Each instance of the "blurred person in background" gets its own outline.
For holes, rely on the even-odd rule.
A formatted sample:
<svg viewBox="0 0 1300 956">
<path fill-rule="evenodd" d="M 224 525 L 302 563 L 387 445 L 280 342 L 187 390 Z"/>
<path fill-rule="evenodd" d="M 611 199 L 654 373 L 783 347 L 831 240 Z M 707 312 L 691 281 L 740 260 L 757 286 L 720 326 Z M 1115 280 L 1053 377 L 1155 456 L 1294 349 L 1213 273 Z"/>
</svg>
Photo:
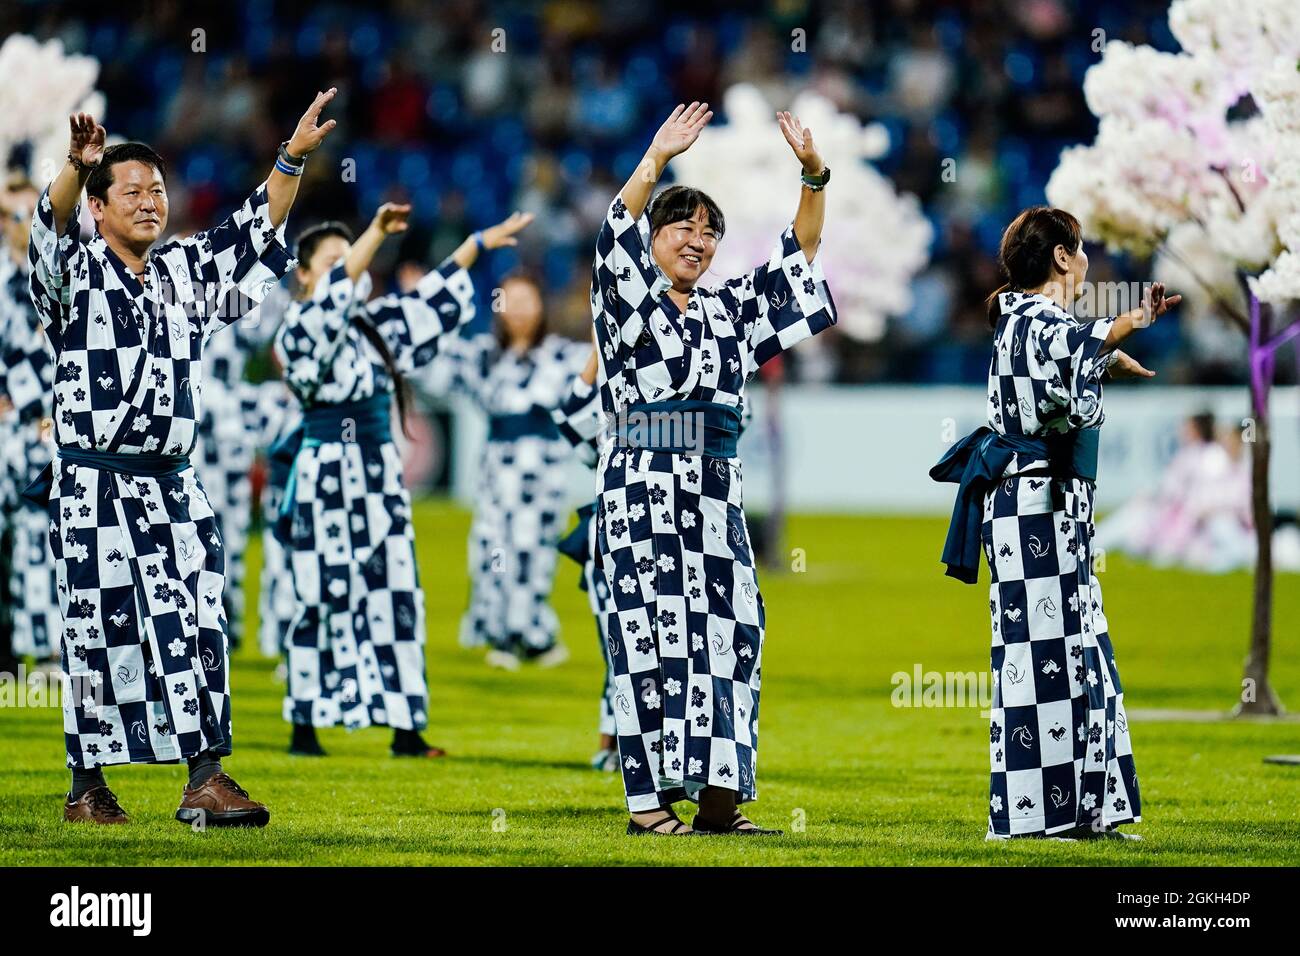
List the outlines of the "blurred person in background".
<svg viewBox="0 0 1300 956">
<path fill-rule="evenodd" d="M 55 448 L 52 427 L 52 388 L 54 377 L 54 357 L 28 289 L 30 268 L 26 258 L 31 222 L 40 191 L 26 178 L 9 181 L 0 195 L 0 214 L 3 218 L 3 247 L 0 251 L 0 538 L 8 542 L 2 563 L 8 568 L 0 592 L 7 590 L 6 606 L 12 626 L 12 653 L 18 658 L 29 657 L 47 665 L 57 661 L 58 647 L 53 638 L 58 625 L 58 600 L 55 567 L 48 543 L 49 521 L 44 509 L 21 497 L 24 490 L 52 460 Z"/>
<path fill-rule="evenodd" d="M 478 472 L 479 485 L 469 537 L 470 600 L 460 625 L 460 643 L 466 647 L 489 646 L 485 661 L 492 666 L 514 671 L 522 660 L 553 667 L 568 658 L 567 648 L 558 640 L 559 620 L 550 603 L 566 493 L 564 464 L 571 453 L 549 413 L 561 401 L 590 353 L 590 346 L 550 333 L 539 281 L 521 273 L 504 279 L 493 300 L 500 303 L 492 330 L 469 338 L 449 336 L 438 363 L 451 369 L 433 370 L 472 398 L 488 417 L 488 432 Z"/>
<path fill-rule="evenodd" d="M 612 594 L 596 554 L 595 501 L 581 505 L 577 512 L 577 525 L 557 544 L 558 551 L 576 562 L 580 568 L 579 587 L 585 592 L 595 621 L 601 659 L 604 665 L 602 685 L 598 710 L 598 747 L 590 762 L 594 770 L 613 773 L 619 769 L 614 703 L 612 656 L 621 652 L 617 644 L 610 641 L 607 630 L 608 614 L 613 609 Z M 574 380 L 569 391 L 551 414 L 561 434 L 577 451 L 583 463 L 594 469 L 598 460 L 604 429 L 604 416 L 597 387 L 598 357 L 593 348 L 586 366 Z"/>
</svg>

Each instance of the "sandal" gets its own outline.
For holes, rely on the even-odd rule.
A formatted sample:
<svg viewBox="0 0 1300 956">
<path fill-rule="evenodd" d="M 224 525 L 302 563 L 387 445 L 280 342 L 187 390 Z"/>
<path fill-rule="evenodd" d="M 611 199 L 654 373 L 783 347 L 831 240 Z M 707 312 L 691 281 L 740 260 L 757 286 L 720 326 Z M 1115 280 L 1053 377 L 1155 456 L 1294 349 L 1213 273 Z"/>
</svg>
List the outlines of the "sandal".
<svg viewBox="0 0 1300 956">
<path fill-rule="evenodd" d="M 692 824 L 696 832 L 711 834 L 718 834 L 752 836 L 776 836 L 783 835 L 783 830 L 760 828 L 747 818 L 737 809 L 734 813 L 729 824 L 722 827 L 716 827 L 710 824 L 707 819 L 702 819 L 701 815 L 697 814 Z"/>
<path fill-rule="evenodd" d="M 629 819 L 627 826 L 627 835 L 639 836 L 644 835 L 681 835 L 686 836 L 693 835 L 698 831 L 687 829 L 687 825 L 677 817 L 673 811 L 665 808 L 666 816 L 659 820 L 646 826 L 637 823 L 633 820 Z M 671 828 L 665 830 L 657 828 L 671 822 Z"/>
</svg>

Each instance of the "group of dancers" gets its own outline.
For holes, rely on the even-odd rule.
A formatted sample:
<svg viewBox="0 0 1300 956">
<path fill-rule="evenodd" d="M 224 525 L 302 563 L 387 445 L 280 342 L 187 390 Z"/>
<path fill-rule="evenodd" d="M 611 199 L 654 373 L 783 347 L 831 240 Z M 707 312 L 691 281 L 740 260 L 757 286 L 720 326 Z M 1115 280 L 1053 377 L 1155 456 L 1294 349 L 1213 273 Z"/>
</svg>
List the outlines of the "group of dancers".
<svg viewBox="0 0 1300 956">
<path fill-rule="evenodd" d="M 837 321 L 818 255 L 830 173 L 808 129 L 786 112 L 776 122 L 801 169 L 798 206 L 766 262 L 710 288 L 701 285 L 726 230 L 724 214 L 706 193 L 682 184 L 655 192 L 669 161 L 693 145 L 713 114 L 703 102 L 676 107 L 609 208 L 596 240 L 590 292 L 594 346 L 547 335 L 540 285 L 522 272 L 503 281 L 492 333 L 462 335 L 476 313 L 470 269 L 482 253 L 514 244 L 533 217 L 519 214 L 473 235 L 404 292 L 374 296 L 367 270 L 385 240 L 406 229 L 411 206 L 384 203 L 361 234 L 334 220 L 305 226 L 290 249 L 285 226 L 305 164 L 335 125 L 320 119 L 335 90 L 317 95 L 252 196 L 216 228 L 167 242 L 166 164 L 141 142 L 105 147 L 105 130 L 84 112 L 71 117 L 68 162 L 44 192 L 22 183 L 5 192 L 0 404 L 4 513 L 15 535 L 10 588 L 23 655 L 57 659 L 74 692 L 64 694 L 68 821 L 128 822 L 102 770 L 115 764 L 188 762 L 177 819 L 214 825 L 266 825 L 271 814 L 222 768 L 232 749 L 229 647 L 242 619 L 242 553 L 250 518 L 248 475 L 256 445 L 270 446 L 260 644 L 283 657 L 291 753 L 321 756 L 317 727 L 391 727 L 394 756 L 443 757 L 422 735 L 429 725 L 425 614 L 410 503 L 395 437 L 411 414 L 412 384 L 466 391 L 489 418 L 470 544 L 471 597 L 459 634 L 498 667 L 559 663 L 565 653 L 548 599 L 558 552 L 579 562 L 605 663 L 596 764 L 622 773 L 631 835 L 774 835 L 739 809 L 754 798 L 765 612 L 745 517 L 737 442 L 747 414 L 745 386 L 763 364 Z M 1137 784 L 1100 591 L 1087 561 L 1102 371 L 1149 374 L 1114 346 L 1177 300 L 1156 294 L 1144 311 L 1083 325 L 1065 311 L 1088 266 L 1076 223 L 1066 212 L 1030 209 L 1008 228 L 1001 254 L 1010 285 L 989 302 L 995 329 L 988 428 L 957 446 L 935 473 L 962 484 L 945 558 L 963 580 L 975 580 L 981 543 L 994 574 L 991 836 L 1046 835 L 1138 820 Z M 563 460 L 576 453 L 595 471 L 592 499 L 565 538 Z M 271 340 L 284 380 L 256 388 L 243 381 L 243 356 Z M 692 416 L 698 440 L 615 426 L 637 416 Z M 95 229 L 83 237 L 78 218 L 83 189 Z M 690 824 L 675 813 L 683 799 L 699 805 Z"/>
</svg>

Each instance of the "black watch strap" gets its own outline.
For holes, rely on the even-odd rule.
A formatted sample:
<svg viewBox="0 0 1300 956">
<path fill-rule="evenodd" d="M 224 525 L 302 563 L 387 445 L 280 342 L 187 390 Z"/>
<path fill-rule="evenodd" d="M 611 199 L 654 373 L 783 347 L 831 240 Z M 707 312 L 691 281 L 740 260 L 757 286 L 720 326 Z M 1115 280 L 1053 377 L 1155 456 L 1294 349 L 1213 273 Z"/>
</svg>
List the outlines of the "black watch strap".
<svg viewBox="0 0 1300 956">
<path fill-rule="evenodd" d="M 305 165 L 305 157 L 301 157 L 295 156 L 288 151 L 288 141 L 281 143 L 278 149 L 278 157 L 288 165 L 295 167 L 300 167 Z"/>
<path fill-rule="evenodd" d="M 820 174 L 813 174 L 803 173 L 801 176 L 802 183 L 812 189 L 817 190 L 823 189 L 830 179 L 830 166 L 824 166 Z"/>
</svg>

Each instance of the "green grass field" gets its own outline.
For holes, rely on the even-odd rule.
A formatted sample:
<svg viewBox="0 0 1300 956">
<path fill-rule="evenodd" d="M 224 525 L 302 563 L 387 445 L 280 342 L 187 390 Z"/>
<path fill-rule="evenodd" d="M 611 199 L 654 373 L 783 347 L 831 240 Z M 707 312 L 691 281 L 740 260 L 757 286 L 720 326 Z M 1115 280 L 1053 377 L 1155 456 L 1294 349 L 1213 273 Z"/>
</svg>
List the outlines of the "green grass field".
<svg viewBox="0 0 1300 956">
<path fill-rule="evenodd" d="M 564 561 L 554 597 L 574 659 L 554 671 L 493 672 L 455 640 L 466 591 L 464 544 L 469 515 L 444 503 L 426 501 L 417 507 L 417 531 L 430 626 L 431 740 L 450 749 L 448 760 L 417 762 L 391 759 L 386 729 L 323 732 L 327 759 L 289 757 L 273 663 L 246 646 L 233 662 L 235 753 L 226 767 L 273 811 L 266 830 L 193 833 L 172 819 L 184 776 L 180 767 L 111 767 L 108 780 L 135 820 L 125 827 L 93 828 L 62 825 L 59 805 L 67 785 L 59 710 L 0 708 L 0 864 L 111 865 L 244 864 L 521 864 L 904 865 L 939 864 L 1294 865 L 1300 862 L 1300 767 L 1265 765 L 1268 753 L 1300 753 L 1300 723 L 1183 723 L 1131 720 L 1145 818 L 1142 843 L 985 843 L 988 726 L 977 707 L 896 709 L 890 702 L 895 671 L 981 671 L 989 665 L 985 578 L 974 588 L 943 578 L 937 560 L 944 524 L 941 520 L 804 516 L 791 519 L 786 544 L 807 554 L 803 573 L 767 571 L 762 579 L 768 611 L 757 822 L 788 830 L 775 840 L 628 838 L 618 780 L 586 768 L 593 750 L 600 673 L 593 625 L 572 564 Z M 1237 697 L 1249 615 L 1249 578 L 1159 571 L 1112 557 L 1102 580 L 1129 709 L 1228 709 Z M 1300 708 L 1300 580 L 1279 576 L 1274 681 L 1282 700 Z"/>
</svg>

